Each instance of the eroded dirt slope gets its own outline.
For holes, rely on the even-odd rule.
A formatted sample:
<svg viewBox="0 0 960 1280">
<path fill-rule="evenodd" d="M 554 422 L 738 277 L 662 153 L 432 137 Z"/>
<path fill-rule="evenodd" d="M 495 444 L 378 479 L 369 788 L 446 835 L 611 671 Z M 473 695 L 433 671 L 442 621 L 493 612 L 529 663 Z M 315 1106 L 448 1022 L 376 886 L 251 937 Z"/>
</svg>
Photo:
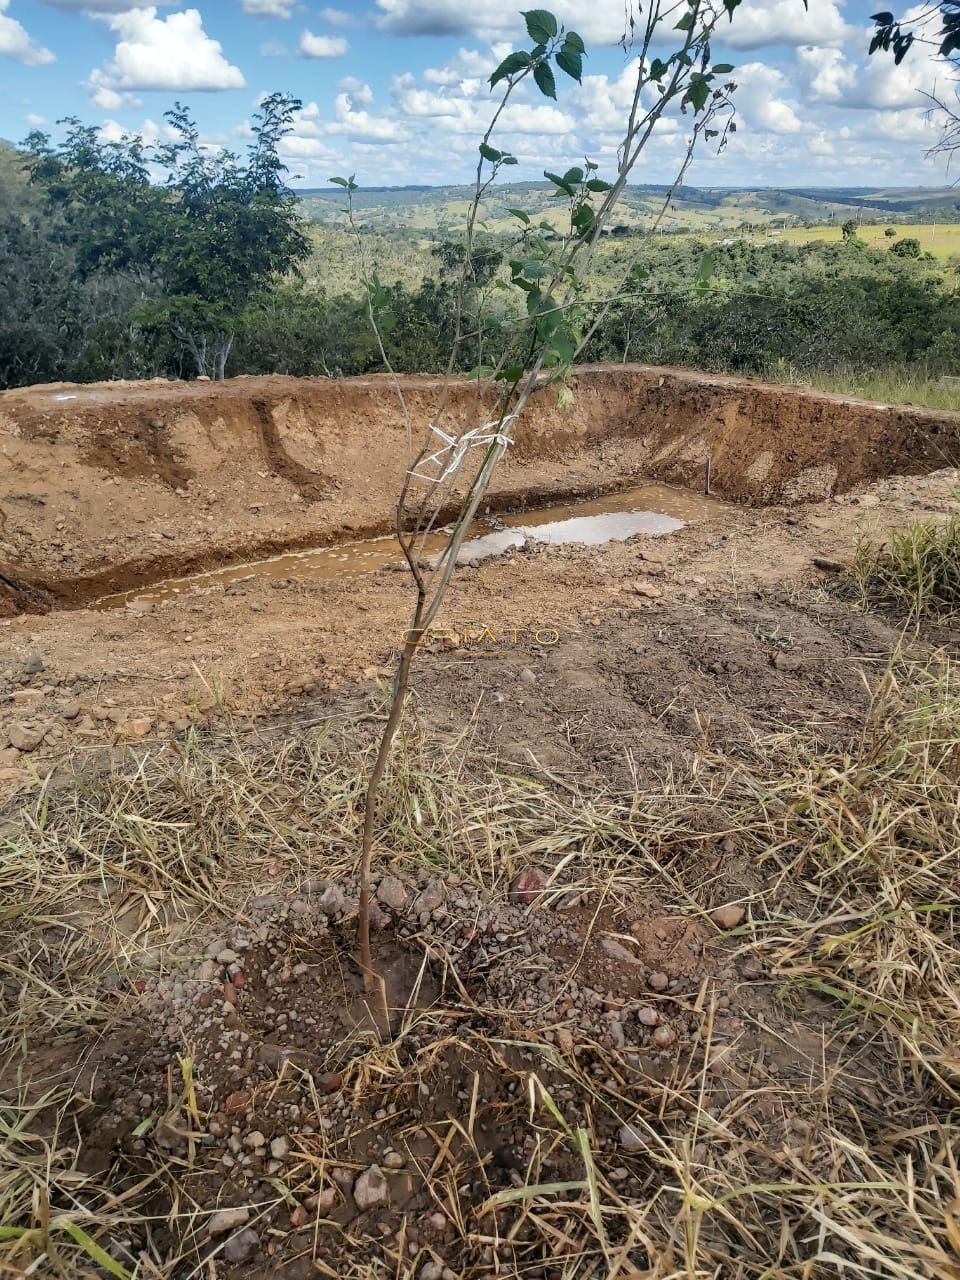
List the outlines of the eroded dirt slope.
<svg viewBox="0 0 960 1280">
<path fill-rule="evenodd" d="M 77 604 L 113 590 L 288 547 L 313 545 L 388 528 L 406 458 L 406 431 L 390 382 L 382 377 L 343 380 L 239 377 L 222 384 L 153 382 L 42 386 L 0 394 L 0 610 Z M 572 409 L 560 410 L 550 390 L 532 400 L 497 476 L 490 504 L 496 508 L 624 486 L 643 478 L 699 487 L 705 457 L 710 456 L 715 493 L 751 504 L 819 499 L 892 473 L 928 473 L 954 460 L 960 415 L 864 403 L 746 380 L 639 366 L 596 366 L 577 371 Z M 421 430 L 437 407 L 439 381 L 410 376 L 401 381 L 414 429 Z M 454 420 L 469 417 L 489 391 L 464 381 L 454 386 L 450 403 Z"/>
</svg>

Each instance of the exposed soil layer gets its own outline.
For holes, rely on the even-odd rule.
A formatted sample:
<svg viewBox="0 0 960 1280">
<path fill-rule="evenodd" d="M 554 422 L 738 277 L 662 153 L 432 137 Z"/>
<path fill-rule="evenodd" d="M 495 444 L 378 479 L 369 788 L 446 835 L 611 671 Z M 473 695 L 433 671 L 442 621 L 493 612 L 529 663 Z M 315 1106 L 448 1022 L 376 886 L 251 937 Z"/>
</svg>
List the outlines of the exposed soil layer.
<svg viewBox="0 0 960 1280">
<path fill-rule="evenodd" d="M 221 384 L 153 382 L 42 386 L 0 393 L 0 610 L 75 607 L 109 592 L 273 552 L 382 532 L 389 528 L 406 457 L 406 430 L 390 383 L 386 378 L 344 379 L 236 378 Z M 560 409 L 549 389 L 531 400 L 489 495 L 491 511 L 539 503 L 562 496 L 597 493 L 650 479 L 699 488 L 706 456 L 710 457 L 714 493 L 735 502 L 757 505 L 817 500 L 891 474 L 923 474 L 954 462 L 960 415 L 922 409 L 889 407 L 746 380 L 640 366 L 595 366 L 577 371 L 572 408 Z M 421 430 L 436 409 L 441 385 L 433 378 L 401 379 L 414 430 Z M 489 390 L 462 381 L 454 385 L 449 407 L 454 420 L 466 420 Z"/>
</svg>

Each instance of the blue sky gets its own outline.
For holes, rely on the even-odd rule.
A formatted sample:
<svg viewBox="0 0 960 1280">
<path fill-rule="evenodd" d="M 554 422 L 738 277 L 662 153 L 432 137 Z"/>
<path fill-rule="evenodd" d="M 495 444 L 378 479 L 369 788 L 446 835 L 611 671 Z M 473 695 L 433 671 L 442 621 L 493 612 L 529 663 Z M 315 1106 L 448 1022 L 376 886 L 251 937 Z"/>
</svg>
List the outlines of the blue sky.
<svg viewBox="0 0 960 1280">
<path fill-rule="evenodd" d="M 178 98 L 189 105 L 211 145 L 242 146 L 259 96 L 270 90 L 290 90 L 305 103 L 285 152 L 297 185 L 323 185 L 332 173 L 356 172 L 360 184 L 467 181 L 490 104 L 485 78 L 506 50 L 526 44 L 520 0 L 339 0 L 330 6 L 286 0 L 199 0 L 132 7 L 129 0 L 0 0 L 0 137 L 20 141 L 33 126 L 56 132 L 56 118 L 73 114 L 113 135 L 136 130 L 151 140 L 163 136 L 163 113 Z M 895 69 L 891 59 L 866 58 L 872 1 L 803 0 L 744 0 L 731 25 L 724 24 L 715 57 L 736 65 L 738 133 L 722 156 L 702 152 L 686 180 L 701 185 L 942 185 L 947 178 L 943 162 L 923 159 L 936 134 L 924 111 L 924 92 L 944 83 L 943 69 L 922 49 Z M 583 87 L 563 77 L 558 103 L 525 96 L 511 109 L 499 139 L 521 158 L 516 177 L 539 177 L 544 167 L 565 167 L 586 155 L 612 165 L 634 75 L 629 55 L 618 47 L 626 0 L 555 0 L 553 11 L 584 36 L 588 51 Z M 637 181 L 669 182 L 684 148 L 685 120 L 671 117 L 650 146 Z"/>
</svg>

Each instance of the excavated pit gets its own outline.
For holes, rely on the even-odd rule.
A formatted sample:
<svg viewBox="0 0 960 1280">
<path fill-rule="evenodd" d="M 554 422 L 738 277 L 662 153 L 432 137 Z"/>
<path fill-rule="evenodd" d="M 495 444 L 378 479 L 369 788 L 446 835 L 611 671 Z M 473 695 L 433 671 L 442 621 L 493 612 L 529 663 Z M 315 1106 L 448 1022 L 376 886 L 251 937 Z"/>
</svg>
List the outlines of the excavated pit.
<svg viewBox="0 0 960 1280">
<path fill-rule="evenodd" d="M 391 529 L 395 499 L 406 462 L 406 431 L 391 383 L 384 377 L 340 380 L 257 377 L 216 384 L 151 382 L 43 386 L 0 393 L 0 612 L 74 608 L 178 578 L 281 555 L 375 538 Z M 893 474 L 927 474 L 956 461 L 960 414 L 869 403 L 747 380 L 643 366 L 590 366 L 576 372 L 573 407 L 561 409 L 548 389 L 533 398 L 517 427 L 516 441 L 499 467 L 487 506 L 490 515 L 611 494 L 653 482 L 700 491 L 705 458 L 710 460 L 713 494 L 727 501 L 758 506 L 816 501 Z M 428 423 L 441 391 L 438 378 L 408 377 L 400 380 L 415 432 Z M 492 390 L 464 381 L 455 384 L 449 400 L 454 416 L 466 417 Z"/>
</svg>

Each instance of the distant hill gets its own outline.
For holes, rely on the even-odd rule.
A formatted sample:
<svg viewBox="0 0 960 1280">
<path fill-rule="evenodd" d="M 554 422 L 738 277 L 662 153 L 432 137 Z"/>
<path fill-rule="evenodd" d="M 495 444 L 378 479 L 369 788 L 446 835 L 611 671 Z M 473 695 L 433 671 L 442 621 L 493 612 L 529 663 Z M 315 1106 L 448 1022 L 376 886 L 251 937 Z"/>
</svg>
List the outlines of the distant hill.
<svg viewBox="0 0 960 1280">
<path fill-rule="evenodd" d="M 724 233 L 753 227 L 823 225 L 848 219 L 915 222 L 927 216 L 960 222 L 960 190 L 954 187 L 934 188 L 749 188 L 683 187 L 675 194 L 662 223 L 665 230 Z M 441 232 L 459 227 L 473 190 L 467 186 L 453 185 L 442 187 L 375 187 L 358 190 L 353 199 L 359 221 L 379 227 Z M 491 188 L 485 208 L 485 220 L 490 230 L 503 230 L 512 223 L 508 209 L 519 206 L 532 216 L 553 221 L 563 215 L 550 187 L 538 182 L 520 182 Z M 669 188 L 654 183 L 628 186 L 617 212 L 617 221 L 623 230 L 641 229 L 660 213 Z M 344 218 L 342 192 L 332 188 L 304 190 L 298 193 L 310 217 L 321 222 L 338 222 Z"/>
</svg>

